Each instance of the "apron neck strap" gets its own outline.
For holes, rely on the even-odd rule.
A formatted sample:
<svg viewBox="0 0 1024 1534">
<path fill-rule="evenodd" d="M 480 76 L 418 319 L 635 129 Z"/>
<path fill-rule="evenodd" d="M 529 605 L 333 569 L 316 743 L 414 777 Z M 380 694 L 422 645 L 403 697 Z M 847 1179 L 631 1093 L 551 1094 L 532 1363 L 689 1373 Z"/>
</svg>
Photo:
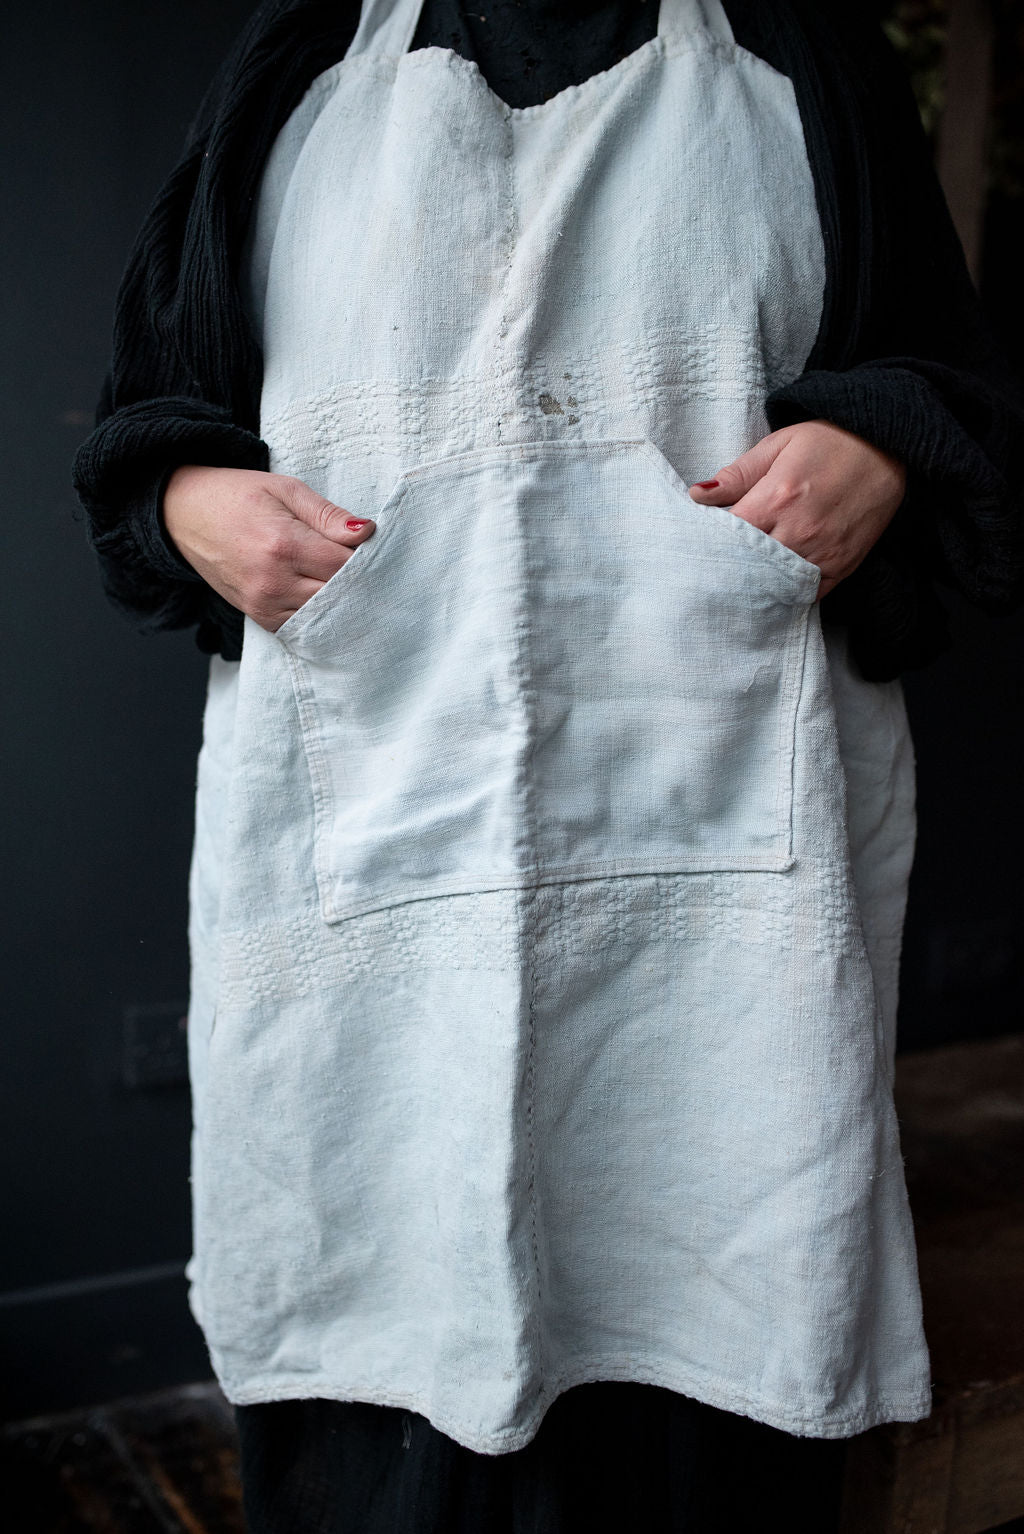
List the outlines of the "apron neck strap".
<svg viewBox="0 0 1024 1534">
<path fill-rule="evenodd" d="M 423 5 L 423 0 L 362 0 L 359 22 L 355 36 L 345 55 L 346 60 L 361 54 L 370 54 L 380 57 L 397 57 L 407 52 L 414 36 Z"/>
<path fill-rule="evenodd" d="M 732 29 L 721 0 L 661 0 L 659 11 L 658 36 L 698 29 L 710 34 L 720 42 L 733 46 L 735 40 Z"/>
<path fill-rule="evenodd" d="M 362 0 L 359 24 L 354 38 L 345 56 L 349 58 L 366 53 L 389 57 L 401 56 L 409 50 L 425 0 Z M 659 0 L 658 36 L 700 28 L 721 42 L 731 45 L 735 42 L 732 29 L 721 0 Z"/>
</svg>

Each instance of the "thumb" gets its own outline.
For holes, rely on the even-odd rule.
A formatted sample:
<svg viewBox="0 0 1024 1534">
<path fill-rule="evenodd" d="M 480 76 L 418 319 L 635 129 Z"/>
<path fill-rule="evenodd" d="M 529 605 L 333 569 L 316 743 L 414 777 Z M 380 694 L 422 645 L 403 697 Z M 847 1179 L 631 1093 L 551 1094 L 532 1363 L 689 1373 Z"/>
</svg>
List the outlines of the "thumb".
<svg viewBox="0 0 1024 1534">
<path fill-rule="evenodd" d="M 345 524 L 352 514 L 331 502 L 300 479 L 283 475 L 278 490 L 278 497 L 292 515 L 322 536 L 336 542 L 351 543 L 351 535 L 346 531 Z"/>
<path fill-rule="evenodd" d="M 720 470 L 708 481 L 692 485 L 689 490 L 691 498 L 703 504 L 727 506 L 735 505 L 767 473 L 785 446 L 787 430 L 783 429 L 765 436 L 746 452 Z"/>
</svg>

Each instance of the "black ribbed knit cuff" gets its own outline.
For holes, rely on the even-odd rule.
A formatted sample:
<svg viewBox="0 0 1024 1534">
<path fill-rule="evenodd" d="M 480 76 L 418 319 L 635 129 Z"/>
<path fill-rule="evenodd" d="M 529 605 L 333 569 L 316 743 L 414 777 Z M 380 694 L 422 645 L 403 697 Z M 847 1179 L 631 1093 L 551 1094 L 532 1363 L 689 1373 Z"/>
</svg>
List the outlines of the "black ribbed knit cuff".
<svg viewBox="0 0 1024 1534">
<path fill-rule="evenodd" d="M 772 393 L 765 406 L 773 430 L 807 419 L 825 419 L 860 436 L 900 460 L 907 466 L 909 493 L 882 541 L 888 548 L 899 542 L 903 556 L 913 559 L 920 570 L 958 587 L 968 599 L 992 611 L 1006 610 L 1019 601 L 1024 570 L 1024 536 L 1020 500 L 1007 482 L 1001 461 L 993 461 L 984 444 L 959 419 L 957 407 L 968 397 L 962 376 L 937 364 L 912 365 L 910 359 L 895 359 L 839 372 L 810 372 Z M 979 415 L 981 383 L 970 397 L 975 416 Z"/>
<path fill-rule="evenodd" d="M 221 628 L 231 610 L 175 548 L 163 522 L 162 507 L 165 486 L 176 468 L 185 464 L 269 470 L 269 448 L 258 436 L 231 421 L 223 408 L 202 401 L 174 397 L 141 402 L 122 408 L 103 420 L 76 453 L 71 478 L 87 516 L 87 526 L 108 598 L 141 630 L 182 627 L 197 622 L 204 624 L 204 647 L 217 648 L 210 627 Z"/>
</svg>

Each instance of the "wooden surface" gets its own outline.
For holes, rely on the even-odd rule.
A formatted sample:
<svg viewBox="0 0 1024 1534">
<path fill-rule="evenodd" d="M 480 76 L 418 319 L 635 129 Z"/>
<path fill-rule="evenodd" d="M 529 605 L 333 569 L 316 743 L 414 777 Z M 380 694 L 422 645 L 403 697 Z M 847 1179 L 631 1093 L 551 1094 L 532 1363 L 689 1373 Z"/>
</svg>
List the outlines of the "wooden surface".
<svg viewBox="0 0 1024 1534">
<path fill-rule="evenodd" d="M 18 1424 L 0 1433 L 0 1518 L 5 1534 L 244 1534 L 233 1420 L 230 1409 L 213 1384 L 195 1385 L 87 1411 Z"/>
<path fill-rule="evenodd" d="M 933 1414 L 925 1423 L 885 1426 L 851 1441 L 842 1534 L 981 1534 L 1024 1517 L 1024 1035 L 907 1054 L 898 1058 L 896 1092 L 908 1185 L 915 1220 L 925 1318 L 935 1386 Z"/>
</svg>

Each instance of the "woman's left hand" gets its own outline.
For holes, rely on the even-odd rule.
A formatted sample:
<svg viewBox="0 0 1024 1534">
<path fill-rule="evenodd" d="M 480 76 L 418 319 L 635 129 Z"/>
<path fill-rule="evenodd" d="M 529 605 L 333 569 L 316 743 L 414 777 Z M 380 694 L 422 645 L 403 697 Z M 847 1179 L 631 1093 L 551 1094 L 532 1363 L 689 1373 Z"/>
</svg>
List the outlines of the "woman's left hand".
<svg viewBox="0 0 1024 1534">
<path fill-rule="evenodd" d="M 778 540 L 822 570 L 818 601 L 859 565 L 893 517 L 905 494 L 907 472 L 902 462 L 856 435 L 823 420 L 802 422 L 771 433 L 715 475 L 712 481 L 690 486 L 691 499 L 701 504 L 722 506 Z"/>
</svg>

